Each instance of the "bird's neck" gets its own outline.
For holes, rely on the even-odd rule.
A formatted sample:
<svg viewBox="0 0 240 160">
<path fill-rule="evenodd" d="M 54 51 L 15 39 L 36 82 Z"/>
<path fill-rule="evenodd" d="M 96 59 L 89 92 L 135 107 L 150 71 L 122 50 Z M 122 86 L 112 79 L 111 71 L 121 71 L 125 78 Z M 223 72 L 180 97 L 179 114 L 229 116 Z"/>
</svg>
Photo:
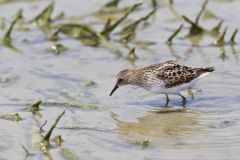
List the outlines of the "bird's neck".
<svg viewBox="0 0 240 160">
<path fill-rule="evenodd" d="M 138 72 L 138 70 L 133 70 L 132 70 L 130 75 L 129 73 L 129 84 L 132 85 L 138 86 L 142 86 L 142 84 L 144 80 L 144 78 L 141 73 Z"/>
</svg>

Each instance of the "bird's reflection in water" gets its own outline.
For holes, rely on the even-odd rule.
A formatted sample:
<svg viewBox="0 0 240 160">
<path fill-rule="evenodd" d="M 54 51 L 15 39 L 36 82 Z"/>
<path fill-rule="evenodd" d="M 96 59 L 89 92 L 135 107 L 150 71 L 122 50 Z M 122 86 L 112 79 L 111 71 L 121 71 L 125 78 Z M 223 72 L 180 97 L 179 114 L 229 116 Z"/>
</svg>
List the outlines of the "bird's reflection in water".
<svg viewBox="0 0 240 160">
<path fill-rule="evenodd" d="M 118 120 L 118 118 L 116 114 L 112 114 L 112 119 L 113 117 L 116 121 L 117 129 L 120 135 L 120 137 L 127 141 L 137 140 L 142 139 L 157 139 L 155 138 L 161 139 L 165 139 L 179 135 L 191 132 L 196 131 L 197 115 L 198 115 L 196 111 L 189 111 L 188 109 L 184 108 L 179 108 L 179 109 L 168 107 L 162 107 L 159 109 L 148 111 L 146 115 L 142 117 L 137 118 L 137 121 L 133 122 L 126 122 Z"/>
</svg>

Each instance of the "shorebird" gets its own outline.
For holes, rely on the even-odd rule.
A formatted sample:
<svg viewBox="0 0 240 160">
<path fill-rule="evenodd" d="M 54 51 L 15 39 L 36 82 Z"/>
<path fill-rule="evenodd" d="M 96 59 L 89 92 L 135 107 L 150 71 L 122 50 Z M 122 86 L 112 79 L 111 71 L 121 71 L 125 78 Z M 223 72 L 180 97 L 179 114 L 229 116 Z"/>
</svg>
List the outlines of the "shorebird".
<svg viewBox="0 0 240 160">
<path fill-rule="evenodd" d="M 210 73 L 214 71 L 214 67 L 195 68 L 182 65 L 178 64 L 175 60 L 170 60 L 157 64 L 150 65 L 143 68 L 137 69 L 135 70 L 125 69 L 119 72 L 116 77 L 117 81 L 115 85 L 110 94 L 110 97 L 120 86 L 129 85 L 134 85 L 145 89 L 154 93 L 161 94 L 165 94 L 166 98 L 166 106 L 168 105 L 169 101 L 168 93 L 169 94 L 179 95 L 182 99 L 182 103 L 184 107 L 187 101 L 186 98 L 179 92 L 185 89 L 192 87 L 197 81 L 205 76 Z"/>
</svg>

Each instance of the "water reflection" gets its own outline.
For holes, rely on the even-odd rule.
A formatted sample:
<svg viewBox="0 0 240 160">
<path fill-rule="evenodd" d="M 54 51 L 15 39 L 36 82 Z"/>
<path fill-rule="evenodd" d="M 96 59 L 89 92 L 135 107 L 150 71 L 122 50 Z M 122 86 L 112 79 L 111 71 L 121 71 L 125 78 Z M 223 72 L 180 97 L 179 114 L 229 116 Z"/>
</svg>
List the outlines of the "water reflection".
<svg viewBox="0 0 240 160">
<path fill-rule="evenodd" d="M 179 109 L 166 107 L 167 108 L 156 109 L 158 110 L 149 111 L 145 116 L 137 118 L 137 122 L 127 122 L 118 120 L 116 116 L 112 115 L 112 118 L 116 120 L 117 129 L 120 134 L 121 135 L 130 137 L 135 135 L 136 136 L 142 136 L 145 138 L 158 137 L 162 137 L 168 135 L 177 135 L 189 131 L 187 132 L 194 130 L 194 129 L 193 125 L 196 124 L 198 114 L 195 112 L 189 111 L 184 108 Z"/>
<path fill-rule="evenodd" d="M 239 56 L 238 55 L 235 47 L 234 44 L 230 44 L 230 47 L 233 55 L 237 62 L 238 64 L 239 62 Z"/>
<path fill-rule="evenodd" d="M 192 46 L 195 46 L 199 45 L 199 44 L 202 40 L 204 35 L 202 32 L 201 34 L 193 35 L 188 34 L 186 37 L 188 39 L 189 39 L 192 44 Z"/>
</svg>

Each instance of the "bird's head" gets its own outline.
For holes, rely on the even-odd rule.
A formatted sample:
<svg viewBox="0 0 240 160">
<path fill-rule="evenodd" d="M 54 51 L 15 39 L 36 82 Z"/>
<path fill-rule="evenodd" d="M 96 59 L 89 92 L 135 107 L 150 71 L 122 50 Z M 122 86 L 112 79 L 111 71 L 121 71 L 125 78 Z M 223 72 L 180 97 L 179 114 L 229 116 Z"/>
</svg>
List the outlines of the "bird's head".
<svg viewBox="0 0 240 160">
<path fill-rule="evenodd" d="M 131 77 L 133 70 L 125 69 L 121 71 L 117 74 L 116 78 L 117 80 L 117 81 L 115 85 L 110 94 L 110 96 L 121 86 L 130 84 L 131 82 Z"/>
</svg>

